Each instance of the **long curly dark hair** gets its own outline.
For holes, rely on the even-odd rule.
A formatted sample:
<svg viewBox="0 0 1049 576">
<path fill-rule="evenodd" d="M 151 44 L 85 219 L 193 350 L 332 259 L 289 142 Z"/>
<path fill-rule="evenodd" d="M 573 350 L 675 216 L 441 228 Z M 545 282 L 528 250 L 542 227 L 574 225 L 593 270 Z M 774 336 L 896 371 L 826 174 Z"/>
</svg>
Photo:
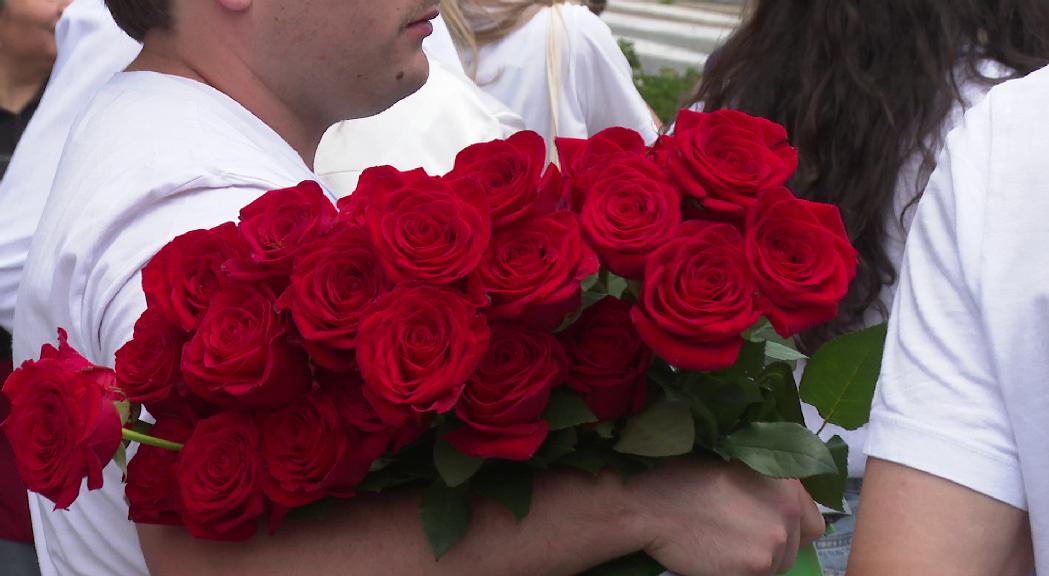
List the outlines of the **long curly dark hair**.
<svg viewBox="0 0 1049 576">
<path fill-rule="evenodd" d="M 922 160 L 910 208 L 919 199 L 942 146 L 942 125 L 953 108 L 962 102 L 960 81 L 1001 81 L 981 75 L 981 61 L 996 60 L 1017 78 L 1049 64 L 1049 0 L 756 0 L 744 24 L 730 38 L 707 70 L 691 102 L 703 102 L 706 111 L 729 107 L 771 119 L 785 125 L 800 153 L 800 165 L 790 187 L 800 197 L 837 205 L 862 262 L 837 319 L 802 336 L 801 343 L 810 350 L 835 335 L 858 327 L 871 306 L 888 316 L 878 297 L 882 288 L 895 282 L 898 273 L 883 246 L 901 168 L 917 153 Z"/>
</svg>

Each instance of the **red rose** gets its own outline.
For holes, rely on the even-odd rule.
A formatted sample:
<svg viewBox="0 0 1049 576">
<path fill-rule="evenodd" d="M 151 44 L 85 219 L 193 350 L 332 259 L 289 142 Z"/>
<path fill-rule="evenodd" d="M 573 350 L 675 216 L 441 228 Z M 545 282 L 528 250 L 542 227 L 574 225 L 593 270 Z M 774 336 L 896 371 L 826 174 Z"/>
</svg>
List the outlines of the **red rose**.
<svg viewBox="0 0 1049 576">
<path fill-rule="evenodd" d="M 177 468 L 177 481 L 183 508 L 183 520 L 190 533 L 197 538 L 227 541 L 245 541 L 255 534 L 264 509 L 259 433 L 252 416 L 228 411 L 199 422 L 182 449 Z"/>
<path fill-rule="evenodd" d="M 509 322 L 492 325 L 489 347 L 484 359 L 469 380 L 456 408 L 457 415 L 467 425 L 446 435 L 445 439 L 461 452 L 470 456 L 511 460 L 526 460 L 532 457 L 548 435 L 549 425 L 541 417 L 549 401 L 551 390 L 560 384 L 565 371 L 566 359 L 560 344 L 552 335 Z"/>
<path fill-rule="evenodd" d="M 131 402 L 140 403 L 149 403 L 165 400 L 171 395 L 173 383 L 181 379 L 180 367 L 182 347 L 185 341 L 185 335 L 165 320 L 162 314 L 153 308 L 148 308 L 135 323 L 134 337 L 116 352 L 116 376 L 119 387 Z"/>
<path fill-rule="evenodd" d="M 247 246 L 240 237 L 235 224 L 226 223 L 210 230 L 197 230 L 178 236 L 162 248 L 142 270 L 142 283 L 148 307 L 157 311 L 169 322 L 184 332 L 189 332 L 195 329 L 208 306 L 212 297 L 227 280 L 222 267 L 228 260 L 247 255 Z"/>
<path fill-rule="evenodd" d="M 668 363 L 679 368 L 693 370 L 719 370 L 729 367 L 736 361 L 743 342 L 741 334 L 761 317 L 755 306 L 755 287 L 740 232 L 732 225 L 690 221 L 682 225 L 677 238 L 671 240 L 653 254 L 647 264 L 640 300 L 631 311 L 631 316 L 643 341 Z"/>
<path fill-rule="evenodd" d="M 389 177 L 384 179 L 381 186 L 369 192 L 366 201 L 366 229 L 389 278 L 394 282 L 413 280 L 442 285 L 450 284 L 464 277 L 477 266 L 489 241 L 491 230 L 487 199 L 483 190 L 468 180 L 444 181 L 438 178 L 408 174 L 396 179 Z"/>
<path fill-rule="evenodd" d="M 704 113 L 682 110 L 677 117 L 668 164 L 670 173 L 686 194 L 698 200 L 705 209 L 730 217 L 740 218 L 747 207 L 754 203 L 763 192 L 784 185 L 792 176 L 798 164 L 797 150 L 790 145 L 784 127 L 769 121 L 732 110 L 721 110 L 711 113 Z"/>
<path fill-rule="evenodd" d="M 358 361 L 364 380 L 363 393 L 384 421 L 396 426 L 432 413 L 444 413 L 450 410 L 458 400 L 466 381 L 482 358 L 488 345 L 489 331 L 484 317 L 459 293 L 449 289 L 422 285 L 398 288 L 381 296 L 366 314 L 359 331 Z"/>
<path fill-rule="evenodd" d="M 833 205 L 811 202 L 795 198 L 788 190 L 781 188 L 767 193 L 755 204 L 748 216 L 746 228 L 746 251 L 759 291 L 759 306 L 779 333 L 786 337 L 837 317 L 837 305 L 846 295 L 857 268 L 857 252 L 850 243 L 838 209 Z"/>
<path fill-rule="evenodd" d="M 338 222 L 330 233 L 305 248 L 296 260 L 289 287 L 278 303 L 278 307 L 290 309 L 292 319 L 304 341 L 303 344 L 314 363 L 332 370 L 347 370 L 355 366 L 355 350 L 357 343 L 357 334 L 362 312 L 385 288 L 385 277 L 381 266 L 363 231 L 347 222 Z"/>
<path fill-rule="evenodd" d="M 620 127 L 613 127 L 601 131 L 588 139 L 558 138 L 556 142 L 561 168 L 572 188 L 572 209 L 578 211 L 585 200 L 585 192 L 591 185 L 592 172 L 627 158 L 644 157 L 648 154 L 643 137 L 636 131 Z"/>
<path fill-rule="evenodd" d="M 370 402 L 363 395 L 363 381 L 358 372 L 335 373 L 321 370 L 318 374 L 318 382 L 321 388 L 334 394 L 334 403 L 339 412 L 341 420 L 345 426 L 360 432 L 360 442 L 359 450 L 364 458 L 374 460 L 391 449 L 395 453 L 424 434 L 429 426 L 429 422 L 409 420 L 399 426 L 392 426 L 381 419 Z"/>
<path fill-rule="evenodd" d="M 497 229 L 516 223 L 533 216 L 549 213 L 555 210 L 560 199 L 560 191 L 551 187 L 541 187 L 543 170 L 546 165 L 546 148 L 543 138 L 534 132 L 521 131 L 504 140 L 496 140 L 467 147 L 457 155 L 454 169 L 445 176 L 445 180 L 469 179 L 477 183 L 486 194 L 491 208 L 492 226 Z"/>
<path fill-rule="evenodd" d="M 240 210 L 239 232 L 251 251 L 249 257 L 232 261 L 229 265 L 232 277 L 245 280 L 277 278 L 290 274 L 295 256 L 302 245 L 325 233 L 339 214 L 335 207 L 318 184 L 313 181 L 305 181 L 294 187 L 269 191 Z"/>
<path fill-rule="evenodd" d="M 569 370 L 565 380 L 569 387 L 580 393 L 594 414 L 602 421 L 613 420 L 640 412 L 645 404 L 647 380 L 645 376 L 652 359 L 652 352 L 642 341 L 630 318 L 631 305 L 610 295 L 585 310 L 580 318 L 559 336 L 569 359 Z"/>
<path fill-rule="evenodd" d="M 385 195 L 409 183 L 428 180 L 432 178 L 421 168 L 405 172 L 399 170 L 391 166 L 386 165 L 367 168 L 362 172 L 357 185 L 353 193 L 338 200 L 337 205 L 339 212 L 338 220 L 346 221 L 363 228 L 366 224 L 366 214 L 374 197 Z"/>
<path fill-rule="evenodd" d="M 485 311 L 491 319 L 517 319 L 535 328 L 549 330 L 557 327 L 567 315 L 578 309 L 581 299 L 581 281 L 599 270 L 599 261 L 591 248 L 583 240 L 575 214 L 563 211 L 530 221 L 522 225 L 502 230 L 493 236 L 491 245 L 477 271 L 475 280 L 491 299 L 491 306 Z"/>
<path fill-rule="evenodd" d="M 144 445 L 140 445 L 135 455 L 129 462 L 127 468 L 125 494 L 129 504 L 129 520 L 136 523 L 170 525 L 182 525 L 181 505 L 176 477 L 180 452 Z M 182 420 L 174 419 L 161 419 L 149 432 L 150 436 L 182 444 L 191 436 L 192 428 Z"/>
<path fill-rule="evenodd" d="M 263 459 L 263 491 L 275 504 L 289 509 L 303 506 L 327 496 L 346 498 L 353 495 L 355 486 L 365 477 L 375 456 L 364 458 L 358 446 L 358 433 L 347 429 L 341 421 L 334 394 L 317 391 L 262 418 L 260 427 Z"/>
<path fill-rule="evenodd" d="M 582 230 L 587 240 L 610 271 L 625 278 L 640 278 L 649 255 L 669 238 L 673 237 L 682 219 L 680 207 L 681 199 L 679 192 L 667 182 L 661 169 L 652 162 L 642 157 L 634 157 L 618 161 L 595 173 L 592 183 L 588 188 L 580 217 Z"/>
<path fill-rule="evenodd" d="M 223 288 L 214 298 L 197 331 L 183 349 L 182 372 L 187 384 L 192 392 L 210 402 L 229 408 L 268 409 L 280 407 L 306 393 L 312 384 L 306 353 L 288 342 L 288 321 L 275 311 L 273 290 L 264 284 L 247 284 L 235 283 Z"/>
<path fill-rule="evenodd" d="M 58 350 L 49 344 L 43 345 L 39 361 L 27 361 L 14 371 L 4 384 L 3 393 L 11 402 L 10 413 L 3 423 L 2 428 L 14 451 L 17 469 L 27 488 L 52 500 L 57 508 L 67 509 L 78 497 L 82 480 L 86 478 L 89 491 L 103 486 L 102 471 L 115 454 L 121 442 L 121 420 L 115 405 L 118 400 L 115 375 L 112 370 L 93 365 L 68 345 L 66 333 L 60 329 Z"/>
</svg>

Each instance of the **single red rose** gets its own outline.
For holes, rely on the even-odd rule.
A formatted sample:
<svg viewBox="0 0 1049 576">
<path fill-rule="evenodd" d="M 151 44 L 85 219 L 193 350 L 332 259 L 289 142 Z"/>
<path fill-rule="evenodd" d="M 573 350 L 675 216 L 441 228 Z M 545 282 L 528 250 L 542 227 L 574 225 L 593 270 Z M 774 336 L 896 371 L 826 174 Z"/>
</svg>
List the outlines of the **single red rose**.
<svg viewBox="0 0 1049 576">
<path fill-rule="evenodd" d="M 250 415 L 227 411 L 199 422 L 181 451 L 176 475 L 180 498 L 183 505 L 183 520 L 190 533 L 197 538 L 226 541 L 244 541 L 252 537 L 256 532 L 265 507 L 262 489 L 262 468 L 259 432 L 255 422 Z"/>
<path fill-rule="evenodd" d="M 609 296 L 586 309 L 578 320 L 558 336 L 569 359 L 569 370 L 566 377 L 567 385 L 580 394 L 595 415 L 602 421 L 613 420 L 640 412 L 645 404 L 647 380 L 646 375 L 652 359 L 652 351 L 642 341 L 630 317 L 631 304 Z"/>
<path fill-rule="evenodd" d="M 642 157 L 634 157 L 621 160 L 594 172 L 579 219 L 585 237 L 609 270 L 622 277 L 637 279 L 643 275 L 645 263 L 652 252 L 675 234 L 682 221 L 680 192 L 667 181 L 662 170 L 651 161 Z"/>
<path fill-rule="evenodd" d="M 811 202 L 796 198 L 787 189 L 781 188 L 767 192 L 752 208 L 748 216 L 746 228 L 746 251 L 759 291 L 759 306 L 779 334 L 786 337 L 835 318 L 838 312 L 838 304 L 845 296 L 856 273 L 858 253 L 850 243 L 838 209 L 834 205 Z"/>
<path fill-rule="evenodd" d="M 99 489 L 103 484 L 102 470 L 114 456 L 120 444 L 122 423 L 115 402 L 122 400 L 117 394 L 115 373 L 111 370 L 91 364 L 69 345 L 65 331 L 59 329 L 59 349 L 47 343 L 42 348 L 39 360 L 25 362 L 9 376 L 3 387 L 3 393 L 10 402 L 10 413 L 1 426 L 14 451 L 17 470 L 27 488 L 52 500 L 57 508 L 67 509 L 78 497 L 82 481 L 86 478 L 89 491 Z"/>
<path fill-rule="evenodd" d="M 542 417 L 553 389 L 562 382 L 568 360 L 557 339 L 548 333 L 537 331 L 515 323 L 498 323 L 491 326 L 490 343 L 485 357 L 469 380 L 456 408 L 456 414 L 467 426 L 448 433 L 444 438 L 462 453 L 476 457 L 526 461 L 533 456 L 548 435 L 549 425 Z"/>
<path fill-rule="evenodd" d="M 236 225 L 230 222 L 209 230 L 197 230 L 178 236 L 162 248 L 142 270 L 142 283 L 148 308 L 156 310 L 170 323 L 184 332 L 190 332 L 197 327 L 213 296 L 228 279 L 222 266 L 231 259 L 246 257 L 248 248 L 238 233 Z"/>
<path fill-rule="evenodd" d="M 116 376 L 119 387 L 132 403 L 150 403 L 165 400 L 171 395 L 174 384 L 182 378 L 180 370 L 182 349 L 187 337 L 167 321 L 157 309 L 147 308 L 135 323 L 134 337 L 116 352 Z"/>
<path fill-rule="evenodd" d="M 328 496 L 346 498 L 354 495 L 354 488 L 366 475 L 375 456 L 364 458 L 359 447 L 359 432 L 344 426 L 333 393 L 318 390 L 287 406 L 262 417 L 260 423 L 263 464 L 263 491 L 276 505 L 290 509 L 303 506 Z"/>
<path fill-rule="evenodd" d="M 734 110 L 720 110 L 709 114 L 682 109 L 677 118 L 668 164 L 671 175 L 686 194 L 694 198 L 707 210 L 729 218 L 741 218 L 747 209 L 767 190 L 782 186 L 791 178 L 798 164 L 797 150 L 789 144 L 786 130 L 778 124 Z"/>
<path fill-rule="evenodd" d="M 386 288 L 385 275 L 366 234 L 362 230 L 348 222 L 338 222 L 329 233 L 303 249 L 295 263 L 289 287 L 278 302 L 278 309 L 289 309 L 294 323 L 313 362 L 331 370 L 339 371 L 352 369 L 356 365 L 355 354 L 357 334 L 362 313 Z"/>
<path fill-rule="evenodd" d="M 182 525 L 181 505 L 176 477 L 180 455 L 180 452 L 140 444 L 134 457 L 129 461 L 127 469 L 125 493 L 129 506 L 129 520 L 136 523 L 166 525 Z M 192 427 L 184 421 L 177 419 L 160 419 L 149 431 L 150 436 L 178 443 L 185 443 L 192 434 Z"/>
<path fill-rule="evenodd" d="M 366 226 L 366 214 L 372 202 L 372 198 L 389 194 L 407 183 L 414 183 L 431 179 L 424 169 L 420 168 L 411 171 L 403 172 L 391 166 L 385 165 L 365 169 L 361 174 L 356 188 L 353 193 L 338 200 L 337 205 L 339 212 L 338 220 L 343 221 L 362 227 Z"/>
<path fill-rule="evenodd" d="M 273 409 L 294 401 L 309 390 L 312 382 L 306 353 L 288 342 L 288 320 L 275 310 L 275 299 L 272 289 L 264 283 L 247 284 L 233 283 L 216 294 L 198 329 L 183 349 L 182 370 L 186 383 L 194 394 L 212 403 L 231 409 Z"/>
<path fill-rule="evenodd" d="M 466 381 L 483 357 L 488 345 L 489 330 L 485 319 L 472 304 L 459 293 L 450 289 L 420 285 L 400 287 L 381 296 L 367 312 L 360 326 L 357 355 L 361 373 L 364 379 L 363 393 L 381 418 L 390 425 L 399 426 L 408 421 L 420 421 L 425 415 L 449 412 L 458 400 Z"/>
<path fill-rule="evenodd" d="M 232 277 L 243 280 L 270 280 L 283 287 L 282 278 L 290 274 L 295 256 L 303 245 L 325 233 L 335 220 L 338 212 L 321 187 L 315 181 L 302 181 L 298 186 L 270 191 L 241 209 L 238 231 L 250 249 L 250 255 L 246 258 L 235 259 L 228 264 Z"/>
<path fill-rule="evenodd" d="M 639 301 L 631 311 L 631 316 L 643 341 L 668 363 L 679 368 L 693 370 L 719 370 L 729 367 L 736 361 L 743 342 L 741 334 L 761 317 L 755 303 L 755 286 L 740 232 L 733 225 L 698 221 L 689 221 L 682 225 L 677 238 L 671 240 L 653 254 L 647 264 L 644 282 Z"/>
<path fill-rule="evenodd" d="M 491 304 L 485 313 L 494 320 L 515 319 L 537 329 L 551 330 L 557 327 L 567 315 L 577 310 L 581 301 L 581 281 L 599 270 L 599 261 L 590 246 L 583 240 L 576 217 L 572 212 L 562 211 L 530 221 L 522 225 L 502 230 L 493 236 L 491 244 L 473 279 L 490 298 Z"/>
<path fill-rule="evenodd" d="M 620 127 L 612 127 L 599 132 L 588 139 L 558 138 L 556 142 L 561 168 L 570 188 L 572 210 L 579 211 L 585 200 L 585 194 L 591 183 L 592 172 L 627 158 L 645 157 L 648 152 L 643 137 L 636 131 Z"/>
<path fill-rule="evenodd" d="M 542 186 L 544 168 L 546 164 L 546 147 L 542 137 L 531 131 L 521 131 L 506 139 L 476 144 L 466 148 L 457 155 L 454 168 L 443 178 L 447 180 L 470 179 L 477 183 L 486 194 L 491 208 L 492 226 L 497 229 L 517 223 L 529 218 L 549 213 L 555 210 L 560 199 L 560 190 Z"/>
<path fill-rule="evenodd" d="M 448 181 L 433 177 L 422 177 L 417 173 L 409 173 L 396 178 L 388 173 L 367 195 L 364 221 L 369 236 L 388 277 L 394 283 L 414 280 L 432 284 L 447 285 L 462 279 L 477 266 L 489 242 L 491 227 L 487 199 L 482 189 L 467 179 Z"/>
</svg>

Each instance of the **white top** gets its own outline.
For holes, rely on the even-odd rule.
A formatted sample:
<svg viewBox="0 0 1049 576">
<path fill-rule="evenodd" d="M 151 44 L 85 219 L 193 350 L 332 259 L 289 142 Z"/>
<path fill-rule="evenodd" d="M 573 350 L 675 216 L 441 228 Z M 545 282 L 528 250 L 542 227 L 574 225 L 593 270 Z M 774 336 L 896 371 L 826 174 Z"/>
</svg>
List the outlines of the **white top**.
<svg viewBox="0 0 1049 576">
<path fill-rule="evenodd" d="M 25 257 L 51 187 L 62 149 L 71 124 L 96 91 L 115 73 L 125 68 L 140 51 L 140 45 L 121 31 L 113 21 L 101 0 L 75 0 L 64 12 L 56 28 L 58 55 L 48 86 L 34 115 L 20 140 L 4 178 L 0 183 L 0 311 L 0 326 L 10 332 L 14 318 L 14 306 Z"/>
<path fill-rule="evenodd" d="M 1044 177 L 1049 137 L 1049 69 L 992 89 L 986 99 L 967 114 L 961 127 L 951 134 L 918 209 L 904 259 L 903 271 L 890 324 L 880 383 L 869 427 L 868 454 L 942 477 L 1029 512 L 1039 573 L 1049 574 L 1049 387 L 1046 383 L 1049 365 L 1044 334 L 1049 323 L 1049 230 L 1049 183 Z"/>
<path fill-rule="evenodd" d="M 920 180 L 923 157 L 916 151 L 903 167 L 898 177 L 892 203 L 892 209 L 884 217 L 885 236 L 882 247 L 898 272 L 902 263 L 906 239 L 916 208 L 911 202 L 926 183 Z M 983 99 L 992 84 L 980 79 L 972 79 L 961 68 L 957 73 L 964 104 L 955 104 L 943 122 L 940 141 L 961 122 L 964 112 Z M 834 425 L 828 425 L 820 435 L 826 440 L 838 434 L 849 446 L 849 476 L 856 478 L 863 477 L 866 461 L 863 451 L 867 436 L 866 428 L 853 431 L 846 430 Z M 987 78 L 1004 78 L 1008 72 L 1002 65 L 990 60 L 981 63 L 980 72 Z M 822 426 L 823 420 L 815 407 L 803 403 L 803 412 L 810 429 L 817 430 Z M 891 310 L 897 286 L 895 282 L 881 288 L 879 299 L 886 311 Z M 888 320 L 873 306 L 864 314 L 863 327 L 873 326 Z M 797 375 L 800 381 L 801 364 Z"/>
<path fill-rule="evenodd" d="M 377 116 L 337 123 L 326 132 L 317 151 L 314 167 L 316 172 L 339 198 L 353 193 L 362 170 L 371 166 L 390 165 L 405 171 L 421 167 L 431 174 L 441 175 L 452 169 L 457 152 L 470 145 L 506 137 L 524 128 L 523 120 L 503 105 L 480 90 L 460 71 L 450 70 L 428 47 L 426 51 L 430 59 L 430 73 L 426 84 L 419 90 Z"/>
<path fill-rule="evenodd" d="M 559 116 L 561 137 L 586 138 L 608 127 L 621 126 L 639 131 L 649 144 L 658 136 L 651 112 L 633 84 L 630 66 L 607 25 L 582 5 L 562 4 L 559 9 L 563 17 Z M 476 84 L 523 117 L 526 127 L 550 139 L 552 111 L 547 68 L 548 35 L 551 29 L 551 7 L 542 9 L 527 23 L 498 42 L 479 48 Z"/>
<path fill-rule="evenodd" d="M 57 326 L 68 329 L 70 343 L 94 363 L 112 365 L 115 351 L 131 337 L 134 322 L 145 308 L 140 270 L 167 241 L 191 229 L 206 228 L 236 219 L 239 209 L 267 191 L 315 178 L 296 152 L 265 124 L 221 92 L 191 80 L 149 72 L 120 73 L 101 89 L 70 132 L 60 166 L 24 270 L 15 319 L 14 355 L 16 363 L 38 355 L 41 344 L 54 341 Z M 52 512 L 53 504 L 40 496 L 29 495 L 42 576 L 81 574 L 95 576 L 143 575 L 147 573 L 133 525 L 128 520 L 119 470 L 112 464 L 106 470 L 104 489 L 83 494 L 68 512 Z"/>
</svg>

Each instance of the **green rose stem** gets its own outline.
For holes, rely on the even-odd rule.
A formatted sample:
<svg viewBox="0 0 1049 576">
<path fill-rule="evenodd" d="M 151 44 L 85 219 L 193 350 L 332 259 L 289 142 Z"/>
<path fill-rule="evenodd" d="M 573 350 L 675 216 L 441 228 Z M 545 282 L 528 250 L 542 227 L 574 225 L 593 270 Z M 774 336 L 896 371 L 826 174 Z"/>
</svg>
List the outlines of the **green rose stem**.
<svg viewBox="0 0 1049 576">
<path fill-rule="evenodd" d="M 124 440 L 135 442 L 142 444 L 172 451 L 181 451 L 184 445 L 143 434 L 127 428 L 122 428 L 122 436 Z"/>
</svg>

